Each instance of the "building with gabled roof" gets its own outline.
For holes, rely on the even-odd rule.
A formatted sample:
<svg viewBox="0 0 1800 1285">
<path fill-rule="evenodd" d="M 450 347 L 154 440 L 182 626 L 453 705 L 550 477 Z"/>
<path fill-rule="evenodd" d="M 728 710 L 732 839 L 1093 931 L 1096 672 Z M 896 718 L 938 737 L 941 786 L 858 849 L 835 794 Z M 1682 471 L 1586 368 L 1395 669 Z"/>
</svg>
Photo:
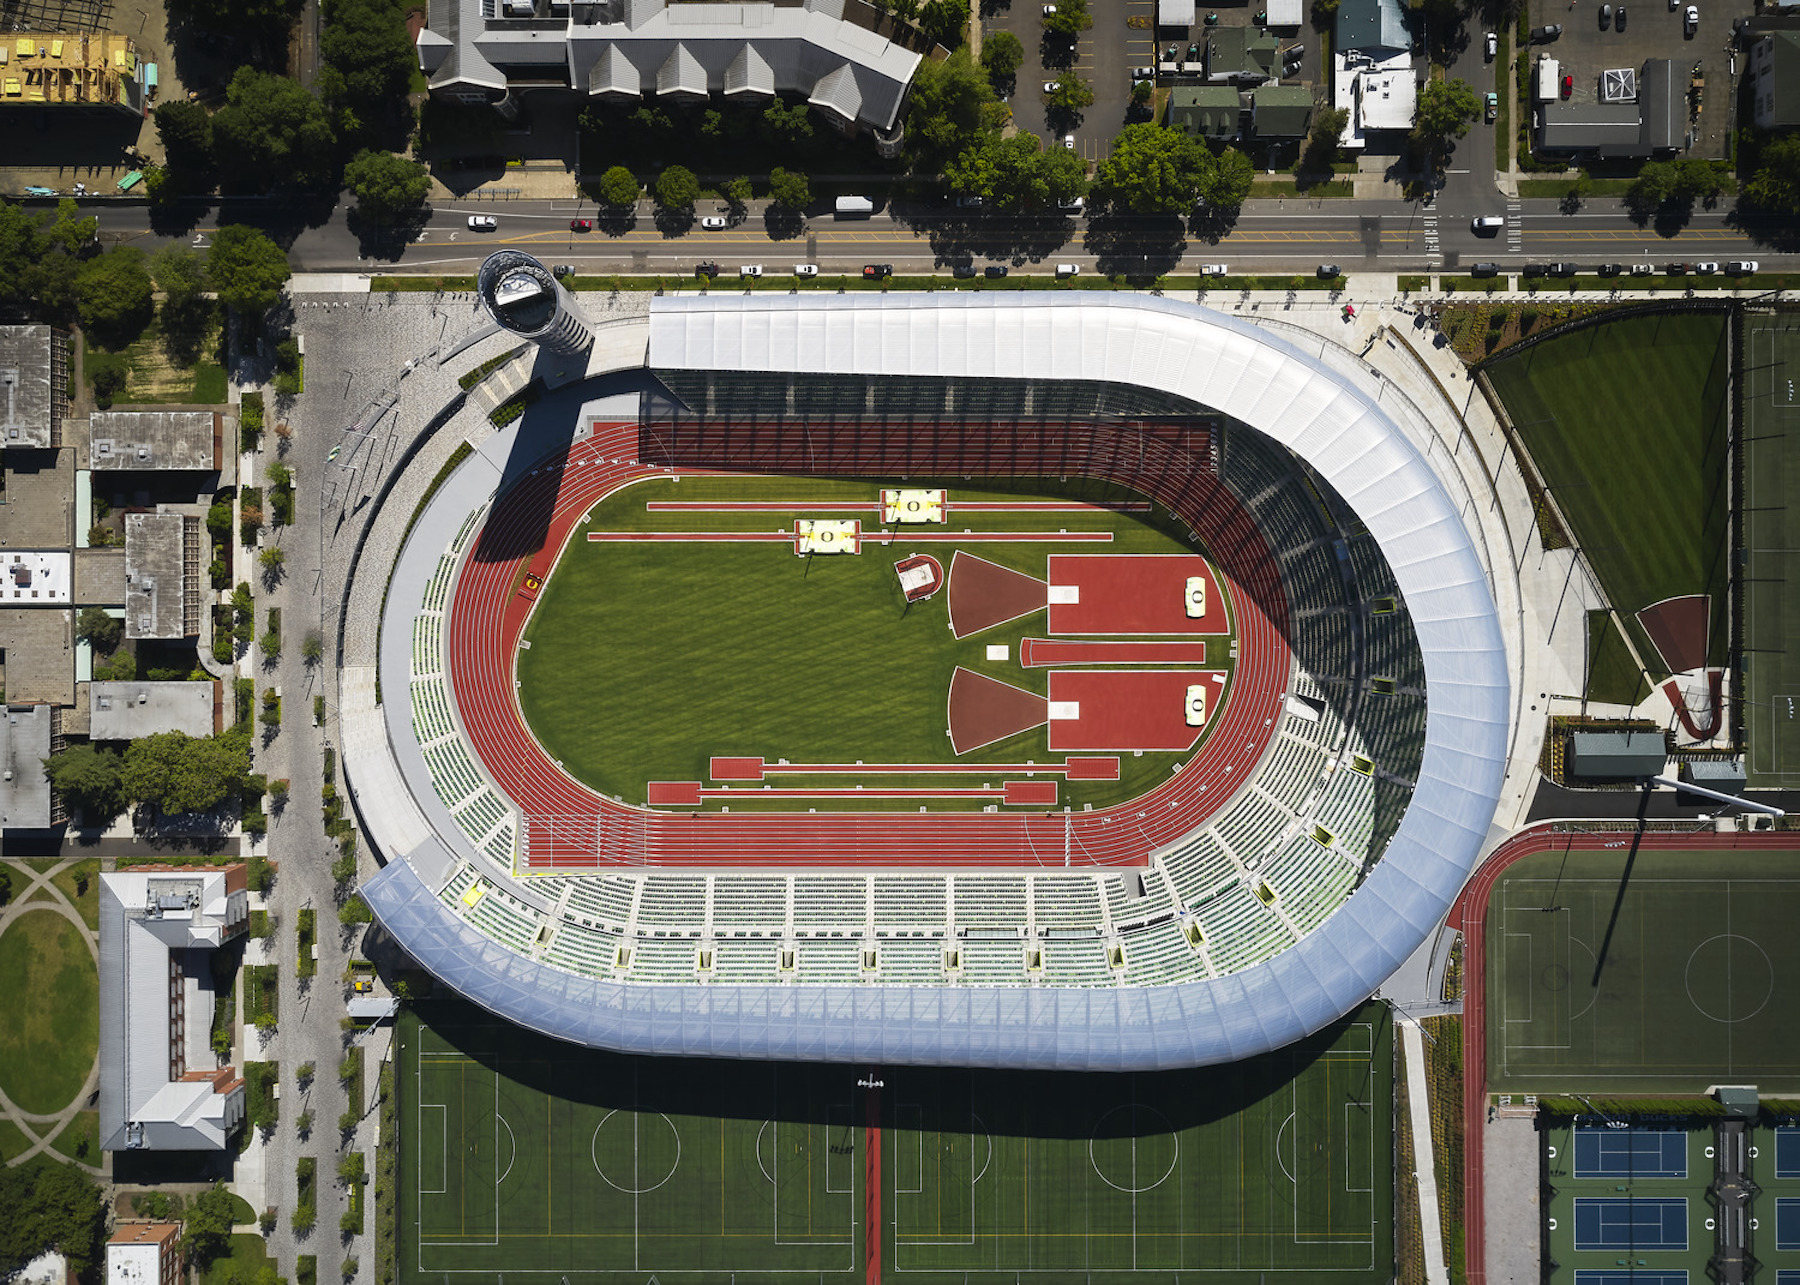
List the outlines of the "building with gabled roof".
<svg viewBox="0 0 1800 1285">
<path fill-rule="evenodd" d="M 1239 91 L 1230 85 L 1184 86 L 1171 89 L 1168 110 L 1168 125 L 1202 141 L 1232 141 L 1240 135 L 1241 107 Z"/>
</svg>

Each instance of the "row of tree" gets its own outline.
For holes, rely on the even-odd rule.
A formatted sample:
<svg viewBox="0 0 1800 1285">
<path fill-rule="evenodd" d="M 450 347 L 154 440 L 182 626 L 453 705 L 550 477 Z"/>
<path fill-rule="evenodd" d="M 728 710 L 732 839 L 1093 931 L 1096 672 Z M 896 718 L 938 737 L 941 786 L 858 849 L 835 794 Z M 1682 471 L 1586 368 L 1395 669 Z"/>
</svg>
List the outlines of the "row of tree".
<svg viewBox="0 0 1800 1285">
<path fill-rule="evenodd" d="M 45 775 L 69 805 L 80 810 L 86 826 L 103 825 L 132 806 L 149 806 L 166 815 L 207 812 L 239 794 L 251 770 L 249 731 L 241 725 L 213 736 L 194 738 L 180 732 L 162 733 L 129 741 L 123 754 L 94 743 L 75 744 L 44 760 Z"/>
</svg>

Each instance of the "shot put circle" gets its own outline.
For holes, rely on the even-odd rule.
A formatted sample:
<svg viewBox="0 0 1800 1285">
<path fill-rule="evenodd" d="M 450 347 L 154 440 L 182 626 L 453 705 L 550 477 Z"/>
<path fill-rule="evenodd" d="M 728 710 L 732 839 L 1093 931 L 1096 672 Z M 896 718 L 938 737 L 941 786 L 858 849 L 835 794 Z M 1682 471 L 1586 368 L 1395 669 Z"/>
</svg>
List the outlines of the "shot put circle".
<svg viewBox="0 0 1800 1285">
<path fill-rule="evenodd" d="M 1702 1015 L 1724 1024 L 1742 1022 L 1758 1015 L 1771 999 L 1774 987 L 1773 968 L 1768 956 L 1754 940 L 1737 934 L 1720 934 L 1701 942 L 1690 955 L 1685 972 L 1685 982 L 1689 1000 Z M 1730 977 L 1729 987 L 1707 986 L 1707 979 Z M 1696 993 L 1696 976 L 1709 1001 L 1704 1003 Z"/>
<path fill-rule="evenodd" d="M 636 1114 L 614 1110 L 605 1116 L 594 1132 L 591 1153 L 596 1171 L 608 1185 L 623 1194 L 640 1195 L 653 1192 L 670 1181 L 679 1163 L 681 1146 L 678 1130 L 665 1114 Z M 606 1142 L 607 1160 L 601 1159 L 603 1134 Z"/>
<path fill-rule="evenodd" d="M 1154 1107 L 1136 1105 L 1115 1107 L 1102 1116 L 1091 1133 L 1089 1145 L 1090 1163 L 1096 1174 L 1107 1186 L 1126 1194 L 1139 1194 L 1157 1188 L 1172 1175 L 1179 1156 L 1179 1141 L 1169 1119 Z M 1126 1143 L 1130 1133 L 1116 1138 L 1101 1136 L 1110 1124 L 1120 1123 L 1119 1116 L 1134 1134 L 1139 1127 L 1160 1128 L 1161 1132 L 1139 1134 L 1132 1145 L 1111 1147 L 1102 1152 L 1096 1146 L 1102 1142 Z"/>
</svg>

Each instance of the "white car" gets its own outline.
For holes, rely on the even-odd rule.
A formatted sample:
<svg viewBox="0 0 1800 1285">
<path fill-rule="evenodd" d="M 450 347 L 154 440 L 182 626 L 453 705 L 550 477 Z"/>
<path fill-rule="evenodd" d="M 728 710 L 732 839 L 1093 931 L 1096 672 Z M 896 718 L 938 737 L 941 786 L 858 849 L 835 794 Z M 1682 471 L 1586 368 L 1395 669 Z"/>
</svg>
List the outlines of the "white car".
<svg viewBox="0 0 1800 1285">
<path fill-rule="evenodd" d="M 759 264 L 740 265 L 738 273 L 740 278 L 760 278 L 763 274 L 763 266 Z"/>
<path fill-rule="evenodd" d="M 497 219 L 490 215 L 470 215 L 467 219 L 467 228 L 472 231 L 490 231 L 497 229 Z"/>
<path fill-rule="evenodd" d="M 1043 11 L 1044 16 L 1050 16 L 1057 13 L 1057 6 L 1054 4 L 1044 4 Z"/>
<path fill-rule="evenodd" d="M 793 275 L 800 278 L 813 278 L 819 274 L 819 265 L 808 263 L 794 265 Z"/>
<path fill-rule="evenodd" d="M 1636 277 L 1650 276 L 1655 274 L 1654 265 L 1647 263 L 1636 263 L 1629 266 L 1629 275 Z"/>
<path fill-rule="evenodd" d="M 1757 261 L 1731 261 L 1726 264 L 1726 272 L 1735 275 L 1743 275 L 1754 274 L 1759 271 L 1759 265 Z"/>
<path fill-rule="evenodd" d="M 1074 134 L 1070 133 L 1063 136 L 1062 143 L 1065 149 L 1074 150 L 1075 146 Z"/>
<path fill-rule="evenodd" d="M 1689 5 L 1686 9 L 1684 20 L 1684 28 L 1687 34 L 1691 34 L 1696 30 L 1699 22 L 1699 12 L 1697 6 Z"/>
<path fill-rule="evenodd" d="M 1203 277 L 1211 276 L 1222 277 L 1228 275 L 1228 265 L 1221 263 L 1213 263 L 1200 265 L 1199 274 Z"/>
<path fill-rule="evenodd" d="M 1493 61 L 1497 56 L 1497 33 L 1489 32 L 1484 35 L 1484 57 L 1489 61 Z"/>
<path fill-rule="evenodd" d="M 1084 198 L 1078 196 L 1069 200 L 1058 203 L 1058 209 L 1064 213 L 1081 214 L 1085 208 Z"/>
<path fill-rule="evenodd" d="M 701 227 L 706 230 L 725 230 L 728 226 L 728 220 L 723 216 L 714 215 L 701 218 Z"/>
<path fill-rule="evenodd" d="M 1713 275 L 1719 273 L 1720 265 L 1717 261 L 1696 262 L 1694 269 L 1695 273 L 1701 275 Z"/>
<path fill-rule="evenodd" d="M 1154 67 L 1144 66 L 1133 69 L 1132 76 L 1133 82 L 1146 81 L 1154 81 L 1156 73 Z"/>
<path fill-rule="evenodd" d="M 1060 81 L 1043 82 L 1043 93 L 1048 94 L 1057 92 L 1060 87 Z"/>
<path fill-rule="evenodd" d="M 1187 687 L 1185 704 L 1186 724 L 1193 727 L 1205 726 L 1206 720 L 1206 687 L 1202 684 L 1195 684 Z"/>
</svg>

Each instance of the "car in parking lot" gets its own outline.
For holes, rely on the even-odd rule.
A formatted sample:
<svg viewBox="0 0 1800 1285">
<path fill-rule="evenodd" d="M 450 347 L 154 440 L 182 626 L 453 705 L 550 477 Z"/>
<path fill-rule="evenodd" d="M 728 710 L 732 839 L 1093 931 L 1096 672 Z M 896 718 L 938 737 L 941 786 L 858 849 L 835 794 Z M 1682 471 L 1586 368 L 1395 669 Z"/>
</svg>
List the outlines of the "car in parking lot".
<svg viewBox="0 0 1800 1285">
<path fill-rule="evenodd" d="M 1477 278 L 1494 277 L 1499 274 L 1500 268 L 1497 263 L 1489 262 L 1477 262 L 1471 265 L 1470 272 L 1471 276 Z"/>
<path fill-rule="evenodd" d="M 973 263 L 957 263 L 952 266 L 952 276 L 957 279 L 965 279 L 974 278 L 978 273 Z"/>
<path fill-rule="evenodd" d="M 1201 264 L 1198 274 L 1203 277 L 1213 276 L 1222 277 L 1228 275 L 1228 265 L 1221 263 L 1214 263 L 1210 264 Z"/>
<path fill-rule="evenodd" d="M 1133 69 L 1132 74 L 1132 82 L 1151 80 L 1155 80 L 1155 68 L 1148 66 L 1144 66 Z"/>
<path fill-rule="evenodd" d="M 738 273 L 739 278 L 760 278 L 763 274 L 763 267 L 759 264 L 748 264 L 739 266 Z"/>
<path fill-rule="evenodd" d="M 1570 98 L 1572 94 L 1573 78 L 1571 74 L 1566 74 L 1562 77 L 1561 86 L 1561 97 L 1566 100 Z"/>
<path fill-rule="evenodd" d="M 1497 56 L 1497 35 L 1493 32 L 1487 32 L 1484 36 L 1484 56 L 1487 61 L 1493 61 Z"/>
<path fill-rule="evenodd" d="M 1492 123 L 1497 119 L 1498 99 L 1498 93 L 1490 92 L 1485 95 L 1485 119 L 1487 123 Z"/>
<path fill-rule="evenodd" d="M 1726 272 L 1733 275 L 1747 275 L 1756 273 L 1759 269 L 1758 261 L 1729 261 L 1726 265 Z"/>
<path fill-rule="evenodd" d="M 1666 265 L 1665 271 L 1666 275 L 1675 276 L 1687 275 L 1691 270 L 1689 264 L 1684 262 L 1673 262 Z"/>
<path fill-rule="evenodd" d="M 727 219 L 722 216 L 712 215 L 714 216 L 704 216 L 701 220 L 701 227 L 705 230 L 724 230 L 728 225 Z"/>
<path fill-rule="evenodd" d="M 1605 30 L 1610 26 L 1614 9 L 1609 2 L 1600 6 L 1598 12 L 1598 25 L 1601 30 Z"/>
<path fill-rule="evenodd" d="M 571 232 L 591 232 L 593 225 L 591 220 L 585 219 L 571 219 L 569 225 Z"/>
<path fill-rule="evenodd" d="M 1339 265 L 1332 263 L 1320 264 L 1315 272 L 1318 278 L 1324 280 L 1331 280 L 1341 276 L 1341 269 Z"/>
<path fill-rule="evenodd" d="M 1567 262 L 1554 262 L 1549 265 L 1549 274 L 1554 277 L 1564 278 L 1573 277 L 1577 274 L 1578 265 Z"/>
<path fill-rule="evenodd" d="M 1054 4 L 1045 4 L 1042 11 L 1044 16 L 1050 16 L 1057 13 L 1057 6 Z"/>
<path fill-rule="evenodd" d="M 472 231 L 490 231 L 497 229 L 497 219 L 491 215 L 470 215 L 467 219 L 467 228 Z"/>
<path fill-rule="evenodd" d="M 1009 269 L 1005 264 L 989 264 L 984 269 L 984 275 L 988 278 L 994 279 L 1007 277 Z"/>
<path fill-rule="evenodd" d="M 866 279 L 882 279 L 893 276 L 893 264 L 865 264 L 862 269 L 862 276 Z"/>
<path fill-rule="evenodd" d="M 1562 33 L 1562 24 L 1551 24 L 1534 28 L 1530 31 L 1530 42 L 1535 43 L 1544 43 L 1556 40 Z"/>
<path fill-rule="evenodd" d="M 1614 22 L 1615 31 L 1621 32 L 1625 31 L 1626 27 L 1627 12 L 1625 6 L 1621 4 L 1617 9 Z"/>
<path fill-rule="evenodd" d="M 1695 273 L 1699 275 L 1713 275 L 1720 273 L 1720 264 L 1715 261 L 1704 261 L 1693 264 Z"/>
<path fill-rule="evenodd" d="M 812 278 L 817 276 L 819 272 L 818 265 L 810 263 L 795 264 L 793 275 L 799 278 Z"/>
<path fill-rule="evenodd" d="M 1684 38 L 1692 39 L 1699 25 L 1699 12 L 1697 6 L 1688 5 L 1684 17 Z"/>
</svg>

